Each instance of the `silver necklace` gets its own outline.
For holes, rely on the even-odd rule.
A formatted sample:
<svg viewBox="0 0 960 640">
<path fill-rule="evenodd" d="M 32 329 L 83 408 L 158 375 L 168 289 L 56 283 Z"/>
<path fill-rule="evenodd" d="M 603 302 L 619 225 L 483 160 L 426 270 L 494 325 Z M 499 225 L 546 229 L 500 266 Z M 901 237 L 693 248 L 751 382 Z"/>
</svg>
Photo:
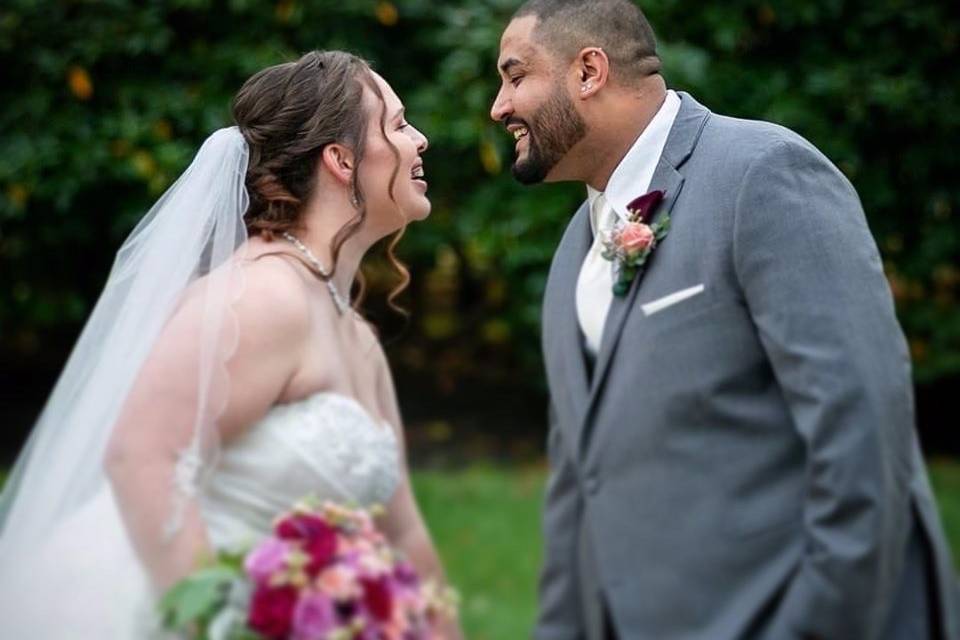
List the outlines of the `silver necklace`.
<svg viewBox="0 0 960 640">
<path fill-rule="evenodd" d="M 320 262 L 312 252 L 296 237 L 288 232 L 283 232 L 283 237 L 292 244 L 299 251 L 303 254 L 312 265 L 323 277 L 327 287 L 341 315 L 351 309 L 349 300 L 342 295 L 336 287 L 330 275 L 323 267 Z"/>
</svg>

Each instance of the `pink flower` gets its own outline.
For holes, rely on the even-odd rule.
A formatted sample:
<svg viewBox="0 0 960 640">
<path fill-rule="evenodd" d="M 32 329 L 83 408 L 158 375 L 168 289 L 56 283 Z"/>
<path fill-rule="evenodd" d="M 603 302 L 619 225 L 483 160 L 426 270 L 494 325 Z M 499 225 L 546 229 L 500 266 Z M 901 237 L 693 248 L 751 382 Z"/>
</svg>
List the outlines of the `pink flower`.
<svg viewBox="0 0 960 640">
<path fill-rule="evenodd" d="M 274 538 L 268 538 L 247 555 L 244 565 L 246 572 L 258 583 L 266 582 L 275 574 L 282 571 L 286 568 L 286 562 L 291 550 L 291 545 L 285 541 Z"/>
<path fill-rule="evenodd" d="M 345 565 L 333 565 L 322 571 L 318 577 L 315 584 L 323 593 L 340 602 L 358 599 L 362 595 L 356 571 Z"/>
<path fill-rule="evenodd" d="M 338 536 L 336 553 L 343 556 L 361 556 L 374 554 L 376 551 L 374 543 L 368 538 L 344 536 Z"/>
<path fill-rule="evenodd" d="M 311 593 L 300 598 L 293 613 L 293 636 L 295 640 L 325 640 L 330 632 L 337 627 L 337 618 L 333 601 L 323 593 Z"/>
<path fill-rule="evenodd" d="M 399 584 L 405 587 L 414 588 L 419 587 L 419 578 L 414 568 L 409 562 L 403 561 L 399 561 L 394 568 L 393 577 Z"/>
<path fill-rule="evenodd" d="M 650 247 L 653 242 L 655 236 L 651 228 L 646 224 L 638 222 L 628 222 L 619 233 L 617 237 L 617 243 L 622 250 L 629 254 L 638 254 Z"/>
</svg>

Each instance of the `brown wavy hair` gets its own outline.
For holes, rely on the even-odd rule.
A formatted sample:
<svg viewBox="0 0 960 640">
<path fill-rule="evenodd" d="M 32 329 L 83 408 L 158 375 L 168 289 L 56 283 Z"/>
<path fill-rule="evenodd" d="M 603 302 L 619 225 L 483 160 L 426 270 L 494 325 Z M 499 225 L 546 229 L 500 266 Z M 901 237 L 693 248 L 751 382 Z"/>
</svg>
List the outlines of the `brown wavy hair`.
<svg viewBox="0 0 960 640">
<path fill-rule="evenodd" d="M 311 51 L 296 61 L 271 66 L 256 73 L 244 83 L 233 102 L 233 116 L 249 147 L 249 161 L 245 181 L 251 202 L 244 217 L 248 233 L 272 240 L 275 235 L 296 230 L 300 225 L 303 206 L 314 191 L 317 166 L 323 149 L 331 143 L 342 143 L 354 152 L 357 162 L 349 185 L 357 214 L 339 230 L 332 242 L 332 264 L 329 274 L 323 274 L 306 264 L 317 277 L 325 280 L 333 277 L 343 243 L 360 229 L 367 215 L 364 195 L 357 182 L 358 171 L 363 159 L 368 120 L 362 99 L 364 86 L 370 89 L 380 101 L 379 127 L 396 160 L 389 185 L 390 199 L 396 203 L 394 191 L 400 168 L 400 152 L 386 134 L 386 106 L 382 92 L 374 81 L 369 63 L 357 56 L 344 51 Z M 408 314 L 394 302 L 410 282 L 409 271 L 394 253 L 404 230 L 402 226 L 385 248 L 388 260 L 402 280 L 388 295 L 388 305 L 403 315 Z M 361 275 L 358 302 L 364 298 L 364 284 Z"/>
</svg>

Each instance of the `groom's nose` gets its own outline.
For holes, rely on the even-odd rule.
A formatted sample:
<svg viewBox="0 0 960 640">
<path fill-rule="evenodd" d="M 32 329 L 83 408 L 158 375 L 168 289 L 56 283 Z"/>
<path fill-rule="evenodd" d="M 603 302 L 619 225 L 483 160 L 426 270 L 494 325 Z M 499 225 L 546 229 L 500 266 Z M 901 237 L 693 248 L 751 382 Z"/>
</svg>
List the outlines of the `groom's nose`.
<svg viewBox="0 0 960 640">
<path fill-rule="evenodd" d="M 513 111 L 509 106 L 509 101 L 505 99 L 503 89 L 501 88 L 496 97 L 491 108 L 490 116 L 494 121 L 501 122 Z"/>
</svg>

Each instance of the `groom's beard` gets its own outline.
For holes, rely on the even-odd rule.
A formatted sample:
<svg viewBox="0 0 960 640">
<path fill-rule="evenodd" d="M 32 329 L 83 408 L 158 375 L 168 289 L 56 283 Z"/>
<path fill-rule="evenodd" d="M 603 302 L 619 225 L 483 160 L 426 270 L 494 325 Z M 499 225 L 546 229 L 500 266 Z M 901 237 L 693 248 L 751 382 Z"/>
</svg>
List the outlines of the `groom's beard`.
<svg viewBox="0 0 960 640">
<path fill-rule="evenodd" d="M 512 166 L 512 173 L 516 180 L 525 185 L 540 183 L 569 150 L 586 135 L 586 124 L 575 109 L 562 84 L 558 84 L 554 91 L 546 101 L 533 115 L 530 123 L 523 123 L 528 129 L 528 146 L 526 158 L 522 160 L 518 159 Z"/>
</svg>

